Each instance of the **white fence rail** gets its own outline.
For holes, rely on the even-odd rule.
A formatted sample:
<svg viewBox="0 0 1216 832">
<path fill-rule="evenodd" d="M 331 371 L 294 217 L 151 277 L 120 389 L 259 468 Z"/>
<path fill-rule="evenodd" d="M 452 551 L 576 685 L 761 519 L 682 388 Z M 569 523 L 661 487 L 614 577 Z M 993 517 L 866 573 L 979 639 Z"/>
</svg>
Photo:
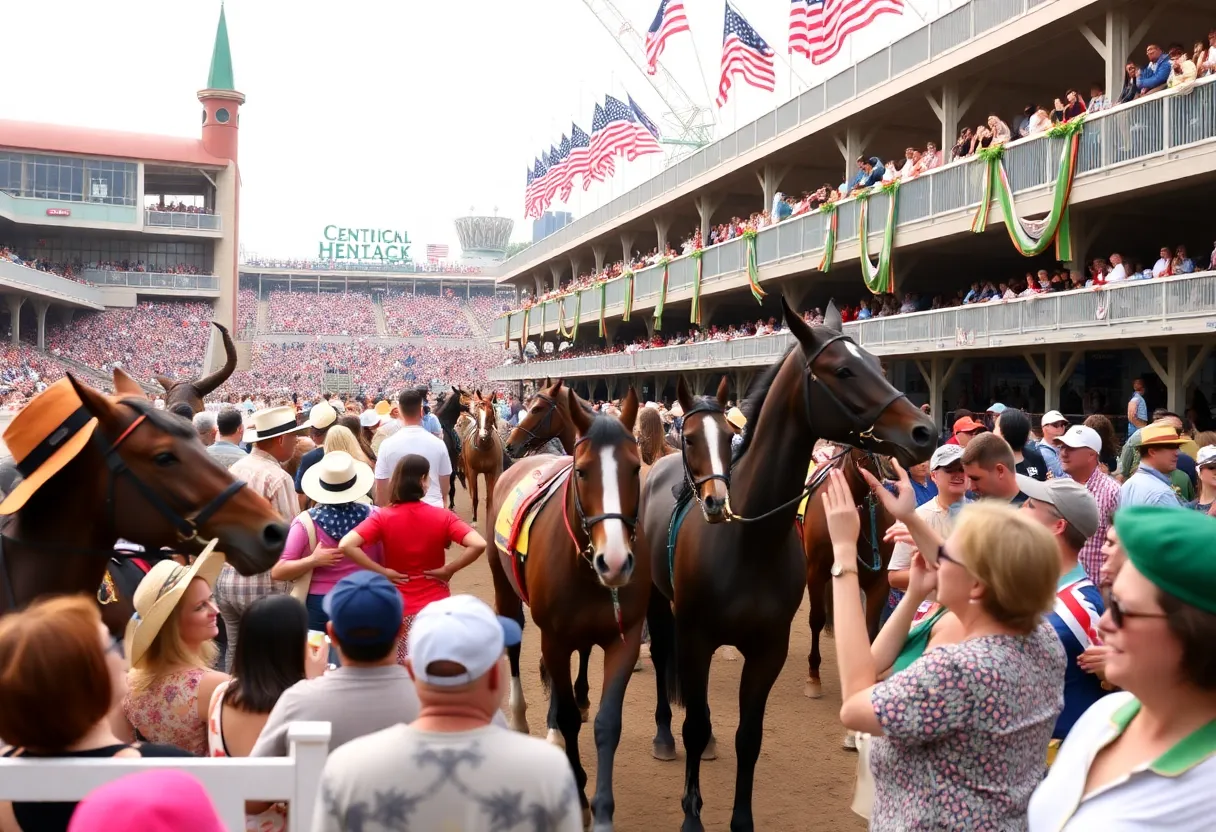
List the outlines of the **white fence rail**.
<svg viewBox="0 0 1216 832">
<path fill-rule="evenodd" d="M 219 215 L 209 214 L 168 211 L 145 210 L 145 226 L 151 228 L 162 228 L 192 230 L 221 231 L 221 219 Z"/>
<path fill-rule="evenodd" d="M 129 272 L 94 269 L 84 269 L 82 275 L 86 281 L 101 286 L 120 286 L 186 290 L 219 290 L 218 278 L 213 275 L 203 275 L 149 272 Z"/>
<path fill-rule="evenodd" d="M 309 832 L 323 768 L 327 757 L 331 730 L 329 722 L 296 722 L 288 728 L 289 756 L 284 758 L 238 758 L 206 759 L 176 758 L 84 759 L 0 759 L 0 800 L 35 802 L 78 802 L 96 788 L 129 775 L 151 770 L 170 769 L 185 771 L 198 779 L 206 789 L 226 827 L 233 832 L 245 829 L 245 800 L 288 802 L 289 832 Z"/>
</svg>

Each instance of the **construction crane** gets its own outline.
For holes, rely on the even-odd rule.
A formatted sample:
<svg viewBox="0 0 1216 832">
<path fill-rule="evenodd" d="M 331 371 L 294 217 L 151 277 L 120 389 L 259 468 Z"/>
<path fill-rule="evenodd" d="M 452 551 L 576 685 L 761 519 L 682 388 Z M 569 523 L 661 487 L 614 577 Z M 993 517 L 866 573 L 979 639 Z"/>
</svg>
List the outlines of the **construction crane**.
<svg viewBox="0 0 1216 832">
<path fill-rule="evenodd" d="M 611 0 L 582 0 L 614 39 L 629 59 L 649 82 L 669 111 L 661 116 L 666 129 L 660 143 L 676 147 L 675 151 L 667 156 L 667 165 L 673 163 L 712 141 L 715 125 L 712 110 L 689 95 L 662 63 L 658 63 L 656 75 L 648 75 L 644 33 L 639 32 L 617 8 Z"/>
</svg>

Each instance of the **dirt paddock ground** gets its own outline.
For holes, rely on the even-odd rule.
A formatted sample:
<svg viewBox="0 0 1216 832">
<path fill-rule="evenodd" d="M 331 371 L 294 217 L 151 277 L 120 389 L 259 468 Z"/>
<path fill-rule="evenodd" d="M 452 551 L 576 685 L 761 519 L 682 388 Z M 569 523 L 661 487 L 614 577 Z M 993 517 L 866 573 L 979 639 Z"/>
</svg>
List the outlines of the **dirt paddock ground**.
<svg viewBox="0 0 1216 832">
<path fill-rule="evenodd" d="M 782 830 L 853 831 L 865 829 L 866 824 L 850 811 L 857 756 L 840 748 L 844 732 L 838 720 L 840 696 L 832 638 L 822 638 L 824 698 L 812 701 L 803 696 L 809 646 L 806 598 L 793 624 L 789 657 L 770 697 L 766 711 L 762 749 L 756 772 L 754 810 L 756 828 Z M 653 667 L 646 661 L 644 670 L 634 674 L 626 695 L 621 742 L 615 764 L 616 828 L 621 832 L 678 829 L 684 817 L 680 805 L 684 776 L 684 757 L 679 738 L 683 712 L 677 708 L 672 721 L 680 758 L 671 762 L 656 761 L 650 752 L 654 729 L 655 692 Z M 735 778 L 734 733 L 738 724 L 738 686 L 743 660 L 725 661 L 720 653 L 715 658 L 710 677 L 710 702 L 718 745 L 718 760 L 702 763 L 703 820 L 708 830 L 729 829 Z M 528 719 L 532 735 L 544 737 L 547 705 L 539 680 L 539 632 L 530 619 L 525 624 L 521 677 L 528 704 Z M 454 578 L 453 591 L 472 593 L 493 604 L 493 591 L 488 565 L 481 560 Z M 580 733 L 580 754 L 588 776 L 587 798 L 592 796 L 595 778 L 594 728 L 589 721 Z M 592 653 L 590 674 L 593 721 L 602 679 L 602 654 L 598 648 Z M 458 513 L 468 521 L 471 509 L 467 493 L 458 488 Z"/>
</svg>

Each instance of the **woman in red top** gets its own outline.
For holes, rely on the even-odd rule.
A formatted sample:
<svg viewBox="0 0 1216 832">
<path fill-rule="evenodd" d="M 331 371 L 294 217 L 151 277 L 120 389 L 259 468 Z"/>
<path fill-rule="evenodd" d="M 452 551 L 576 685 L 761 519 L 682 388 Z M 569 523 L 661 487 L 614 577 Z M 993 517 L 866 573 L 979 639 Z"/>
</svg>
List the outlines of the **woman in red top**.
<svg viewBox="0 0 1216 832">
<path fill-rule="evenodd" d="M 416 614 L 430 602 L 450 596 L 449 582 L 454 574 L 473 563 L 486 548 L 486 542 L 480 534 L 449 510 L 432 506 L 422 501 L 429 484 L 429 461 L 423 456 L 411 454 L 400 459 L 390 482 L 390 505 L 373 514 L 344 536 L 340 542 L 343 554 L 364 569 L 379 572 L 395 582 L 404 602 L 403 631 L 398 646 L 398 662 L 403 664 L 406 656 L 406 635 Z M 383 565 L 376 563 L 363 551 L 362 546 L 382 543 Z M 466 547 L 461 556 L 446 563 L 446 549 L 450 543 L 458 543 Z"/>
</svg>

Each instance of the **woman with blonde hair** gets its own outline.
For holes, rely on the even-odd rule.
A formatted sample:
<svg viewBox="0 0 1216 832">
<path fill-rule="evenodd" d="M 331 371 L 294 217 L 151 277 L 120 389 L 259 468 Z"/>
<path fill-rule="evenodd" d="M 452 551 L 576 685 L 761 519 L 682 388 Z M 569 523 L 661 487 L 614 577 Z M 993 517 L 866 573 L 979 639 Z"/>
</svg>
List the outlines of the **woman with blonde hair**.
<svg viewBox="0 0 1216 832">
<path fill-rule="evenodd" d="M 861 607 L 856 546 L 861 524 L 847 483 L 841 473 L 833 471 L 825 488 L 825 510 L 835 558 L 832 575 L 836 643 L 843 702 L 840 715 L 845 727 L 872 735 L 871 766 L 875 789 L 870 828 L 877 831 L 916 828 L 1025 828 L 1028 800 L 1042 776 L 1044 753 L 1063 702 L 1065 651 L 1044 615 L 1053 608 L 1059 571 L 1057 547 L 1047 528 L 1007 505 L 983 502 L 963 508 L 946 542 L 917 513 L 914 493 L 906 471 L 895 463 L 899 478 L 894 495 L 868 473 L 866 480 L 888 511 L 907 526 L 919 550 L 909 569 L 909 595 L 936 593 L 938 602 L 959 620 L 959 641 L 932 650 L 880 683 Z"/>
<path fill-rule="evenodd" d="M 374 464 L 374 458 L 369 458 L 358 439 L 347 426 L 338 424 L 330 428 L 326 435 L 323 448 L 326 454 L 336 451 L 343 451 L 349 454 L 356 460 L 365 464 Z"/>
<path fill-rule="evenodd" d="M 200 756 L 207 754 L 207 713 L 211 696 L 217 686 L 229 678 L 227 674 L 211 670 L 218 652 L 213 640 L 218 633 L 218 610 L 211 594 L 225 560 L 222 554 L 214 551 L 214 540 L 189 568 L 168 560 L 155 564 L 137 587 L 134 600 L 135 614 L 126 631 L 125 648 L 131 666 L 128 675 L 129 690 L 123 704 L 125 717 L 138 736 L 148 741 L 173 745 Z"/>
<path fill-rule="evenodd" d="M 339 417 L 334 427 L 343 427 L 352 435 L 362 454 L 352 454 L 357 459 L 361 459 L 374 466 L 376 459 L 376 454 L 372 449 L 370 443 L 364 436 L 359 416 L 352 414 L 348 414 Z"/>
<path fill-rule="evenodd" d="M 667 444 L 661 416 L 656 408 L 646 407 L 640 410 L 635 432 L 642 461 L 646 466 L 652 466 L 662 457 L 676 451 Z"/>
</svg>

